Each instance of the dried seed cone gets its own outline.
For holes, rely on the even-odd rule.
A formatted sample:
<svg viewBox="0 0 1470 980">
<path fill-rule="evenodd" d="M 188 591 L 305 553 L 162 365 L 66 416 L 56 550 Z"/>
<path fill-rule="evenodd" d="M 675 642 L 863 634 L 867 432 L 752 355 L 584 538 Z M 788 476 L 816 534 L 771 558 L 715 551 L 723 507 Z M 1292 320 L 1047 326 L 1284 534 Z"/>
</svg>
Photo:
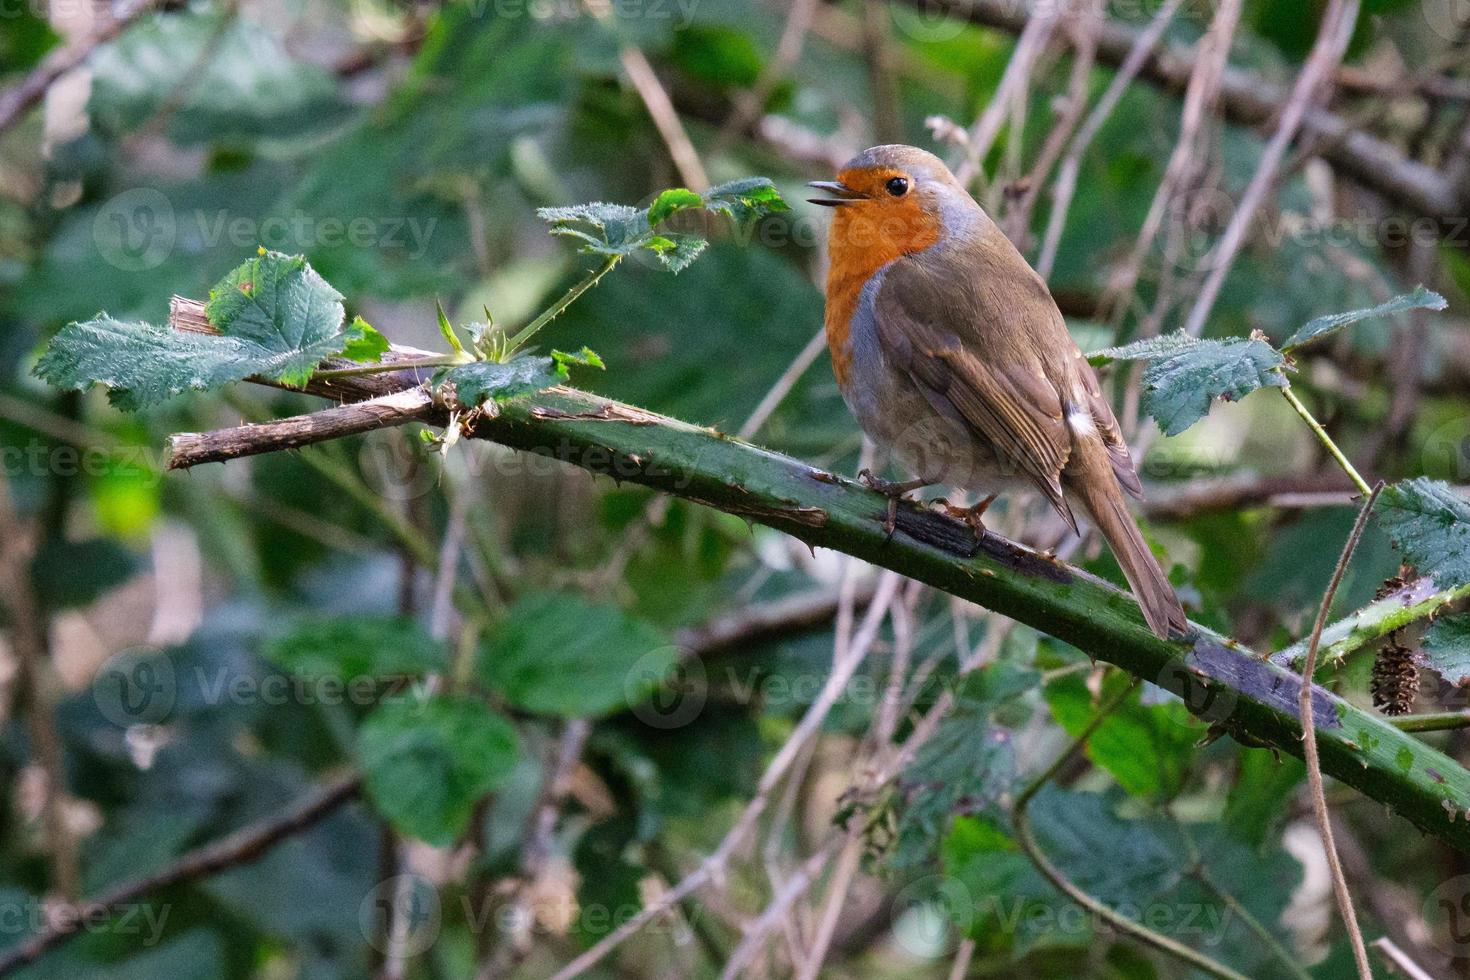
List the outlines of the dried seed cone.
<svg viewBox="0 0 1470 980">
<path fill-rule="evenodd" d="M 1394 716 L 1410 714 L 1419 690 L 1418 653 L 1401 644 L 1394 634 L 1380 650 L 1372 670 L 1371 689 L 1374 706 L 1387 715 Z"/>
</svg>

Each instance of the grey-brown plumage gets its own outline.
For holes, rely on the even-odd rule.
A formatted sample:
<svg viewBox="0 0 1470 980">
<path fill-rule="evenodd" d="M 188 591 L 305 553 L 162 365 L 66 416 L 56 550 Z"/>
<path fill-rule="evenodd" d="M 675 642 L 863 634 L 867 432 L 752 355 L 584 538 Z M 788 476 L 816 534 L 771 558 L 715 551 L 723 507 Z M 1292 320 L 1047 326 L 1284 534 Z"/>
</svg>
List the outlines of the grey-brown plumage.
<svg viewBox="0 0 1470 980">
<path fill-rule="evenodd" d="M 845 398 L 865 431 L 923 479 L 988 494 L 1018 485 L 1036 487 L 1075 531 L 1073 504 L 1079 504 L 1111 546 L 1153 631 L 1163 637 L 1188 630 L 1182 607 L 1127 508 L 1123 492 L 1139 497 L 1141 488 L 1133 462 L 1094 373 L 1071 338 L 1045 283 L 936 157 L 911 147 L 874 147 L 840 172 L 837 184 L 818 185 L 837 194 L 828 289 L 828 335 Z"/>
</svg>

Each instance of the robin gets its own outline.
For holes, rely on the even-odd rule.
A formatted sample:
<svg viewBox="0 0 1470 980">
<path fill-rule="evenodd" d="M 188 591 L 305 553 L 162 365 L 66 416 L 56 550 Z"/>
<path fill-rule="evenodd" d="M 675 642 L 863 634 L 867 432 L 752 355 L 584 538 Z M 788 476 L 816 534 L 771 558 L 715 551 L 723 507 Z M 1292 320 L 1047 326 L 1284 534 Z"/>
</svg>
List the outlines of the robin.
<svg viewBox="0 0 1470 980">
<path fill-rule="evenodd" d="M 888 482 L 864 471 L 864 481 L 890 497 L 889 531 L 899 494 L 937 484 L 990 495 L 963 513 L 975 526 L 998 491 L 1019 487 L 1037 488 L 1076 533 L 1073 505 L 1078 504 L 1111 546 L 1152 631 L 1165 639 L 1188 628 L 1181 605 L 1125 504 L 1124 491 L 1140 498 L 1141 484 L 1109 403 L 1103 398 L 1095 373 L 1070 336 L 1046 284 L 942 162 L 932 154 L 908 145 L 884 145 L 868 149 L 850 161 L 831 182 L 812 182 L 824 195 L 811 202 L 833 208 L 824 326 L 838 385 L 850 410 L 867 434 L 916 477 L 908 482 Z"/>
</svg>

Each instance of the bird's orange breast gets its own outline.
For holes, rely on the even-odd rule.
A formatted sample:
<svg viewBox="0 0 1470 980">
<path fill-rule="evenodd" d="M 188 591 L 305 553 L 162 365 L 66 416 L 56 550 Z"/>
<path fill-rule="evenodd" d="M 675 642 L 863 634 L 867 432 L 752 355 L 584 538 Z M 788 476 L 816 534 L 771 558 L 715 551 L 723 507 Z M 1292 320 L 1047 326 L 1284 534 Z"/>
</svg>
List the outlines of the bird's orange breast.
<svg viewBox="0 0 1470 980">
<path fill-rule="evenodd" d="M 825 331 L 838 385 L 846 385 L 851 362 L 849 341 L 852 319 L 857 310 L 863 288 L 877 271 L 897 258 L 927 249 L 939 241 L 941 230 L 939 219 L 922 208 L 917 199 L 863 200 L 835 208 L 829 240 L 829 266 L 826 289 Z"/>
</svg>

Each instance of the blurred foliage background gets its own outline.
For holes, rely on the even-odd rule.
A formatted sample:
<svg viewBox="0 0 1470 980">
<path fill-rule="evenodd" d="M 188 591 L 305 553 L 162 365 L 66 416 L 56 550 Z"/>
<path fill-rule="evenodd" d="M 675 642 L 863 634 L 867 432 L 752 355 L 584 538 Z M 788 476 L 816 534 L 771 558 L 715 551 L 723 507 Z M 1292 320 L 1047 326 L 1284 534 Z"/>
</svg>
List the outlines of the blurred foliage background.
<svg viewBox="0 0 1470 980">
<path fill-rule="evenodd" d="M 164 436 L 312 409 L 306 396 L 245 388 L 125 416 L 99 392 L 58 394 L 29 375 L 48 336 L 98 312 L 162 323 L 171 294 L 198 298 L 259 246 L 305 256 L 357 312 L 398 343 L 436 348 L 435 300 L 457 321 L 528 322 L 588 264 L 535 218 L 535 208 L 597 200 L 646 205 L 661 188 L 767 174 L 795 208 L 742 235 L 715 221 L 709 251 L 677 277 L 631 260 L 547 329 L 546 346 L 596 349 L 608 366 L 578 384 L 852 474 L 863 451 L 818 344 L 826 218 L 802 190 L 872 142 L 905 141 L 981 165 L 973 189 L 1033 261 L 1044 251 L 1059 163 L 1119 69 L 1093 32 L 1162 28 L 1162 44 L 1187 53 L 1229 12 L 1227 92 L 1286 93 L 1315 43 L 1325 2 L 904 3 L 749 0 L 214 0 L 159 4 L 0 4 L 0 81 L 7 100 L 73 50 L 87 55 L 31 98 L 0 105 L 0 579 L 7 637 L 0 649 L 0 948 L 23 942 L 69 901 L 175 868 L 180 856 L 242 828 L 276 828 L 262 855 L 148 891 L 16 974 L 31 977 L 548 977 L 644 908 L 665 908 L 586 976 L 1180 977 L 1190 968 L 1127 939 L 1050 888 L 1011 837 L 1007 807 L 1121 681 L 1045 635 L 741 520 L 485 444 L 463 442 L 442 455 L 405 429 L 165 477 Z M 1470 479 L 1469 33 L 1463 3 L 1365 0 L 1321 110 L 1398 157 L 1348 166 L 1355 140 L 1312 130 L 1289 150 L 1208 314 L 1205 336 L 1288 335 L 1312 316 L 1368 306 L 1423 282 L 1449 298 L 1448 313 L 1363 322 L 1300 361 L 1296 385 L 1365 474 Z M 1102 901 L 1250 976 L 1353 976 L 1295 760 L 1218 739 L 1176 700 L 1146 685 L 1036 799 L 1032 821 L 1056 864 Z M 1076 188 L 1045 274 L 1085 350 L 1183 326 L 1277 121 L 1207 111 L 1189 135 L 1179 91 L 1146 70 L 1077 155 Z M 1146 522 L 1195 618 L 1265 651 L 1304 635 L 1353 517 L 1344 481 L 1285 404 L 1261 395 L 1149 449 Z M 1470 865 L 1368 799 L 1334 794 L 1342 852 L 1367 933 L 1388 935 L 1435 976 L 1470 974 Z M 1337 600 L 1339 616 L 1368 600 L 1399 565 L 1385 534 L 1371 528 Z M 946 689 L 956 702 L 902 770 L 875 788 L 866 777 Z M 867 655 L 809 737 L 796 726 L 855 643 Z M 1012 536 L 1054 545 L 1040 512 L 1018 497 L 994 511 Z M 1371 650 L 1331 675 L 1340 692 L 1367 705 Z M 1418 711 L 1465 707 L 1459 687 L 1426 674 Z M 1136 378 L 1115 370 L 1121 418 L 1137 422 Z M 1089 543 L 1076 559 L 1121 582 L 1110 556 Z M 668 890 L 700 868 L 711 880 L 669 908 Z M 1462 760 L 1470 746 L 1454 731 L 1426 736 Z M 797 755 L 773 787 L 760 774 L 786 749 Z M 1159 234 L 1139 240 L 1158 195 Z M 1419 185 L 1391 187 L 1404 160 Z M 310 821 L 278 824 L 315 799 Z"/>
</svg>

